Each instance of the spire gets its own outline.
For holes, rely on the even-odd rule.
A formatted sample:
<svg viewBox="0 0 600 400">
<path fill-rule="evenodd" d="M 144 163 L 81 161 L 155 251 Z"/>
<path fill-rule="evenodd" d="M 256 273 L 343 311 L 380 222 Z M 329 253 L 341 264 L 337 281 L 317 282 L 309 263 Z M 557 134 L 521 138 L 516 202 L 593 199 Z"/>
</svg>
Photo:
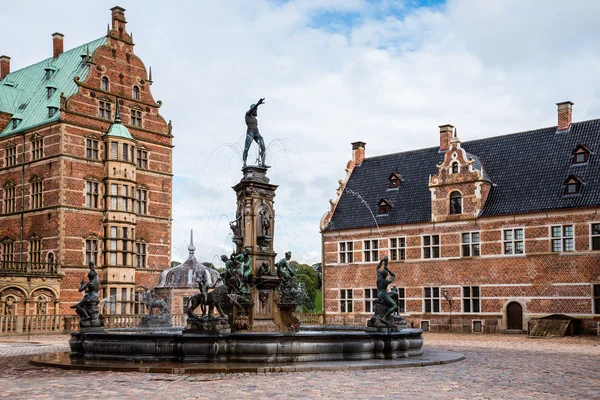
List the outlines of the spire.
<svg viewBox="0 0 600 400">
<path fill-rule="evenodd" d="M 150 65 L 149 70 L 149 76 L 148 80 L 149 84 L 152 84 L 153 83 L 152 76 L 152 69 Z"/>
<path fill-rule="evenodd" d="M 107 24 L 107 32 L 106 36 L 110 36 L 110 24 Z"/>
<path fill-rule="evenodd" d="M 115 117 L 115 121 L 113 121 L 117 124 L 121 124 L 122 120 L 121 122 L 120 111 L 119 99 L 117 96 L 116 101 L 116 106 Z"/>
<path fill-rule="evenodd" d="M 193 230 L 191 230 L 190 235 L 190 244 L 188 248 L 188 250 L 190 254 L 190 256 L 193 256 L 196 249 L 193 243 Z"/>
</svg>

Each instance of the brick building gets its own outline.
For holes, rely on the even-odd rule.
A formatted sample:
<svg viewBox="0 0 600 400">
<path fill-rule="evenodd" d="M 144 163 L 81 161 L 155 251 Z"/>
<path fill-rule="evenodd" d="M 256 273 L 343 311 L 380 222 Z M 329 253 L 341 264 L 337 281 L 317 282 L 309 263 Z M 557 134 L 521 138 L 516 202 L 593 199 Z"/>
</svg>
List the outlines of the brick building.
<svg viewBox="0 0 600 400">
<path fill-rule="evenodd" d="M 558 313 L 581 319 L 584 332 L 597 334 L 600 317 L 600 188 L 600 120 L 572 123 L 572 102 L 558 103 L 558 126 L 461 143 L 452 125 L 440 125 L 440 143 L 437 147 L 365 158 L 365 142 L 352 143 L 353 155 L 330 209 L 321 220 L 324 272 L 324 307 L 327 324 L 364 324 L 371 313 L 376 296 L 375 272 L 378 261 L 388 255 L 391 269 L 396 275 L 400 312 L 410 323 L 433 331 L 494 332 L 506 330 L 526 330 L 530 319 Z"/>
<path fill-rule="evenodd" d="M 161 103 L 151 95 L 152 75 L 134 51 L 134 43 L 126 28 L 125 9 L 115 6 L 112 10 L 112 22 L 105 36 L 67 51 L 63 51 L 63 34 L 52 34 L 52 57 L 10 73 L 10 57 L 0 56 L 0 315 L 46 314 L 72 314 L 71 306 L 80 300 L 79 282 L 86 275 L 88 262 L 95 261 L 102 284 L 102 296 L 117 300 L 106 305 L 105 313 L 135 313 L 135 294 L 137 285 L 154 286 L 162 269 L 169 267 L 171 246 L 172 144 L 171 125 L 159 113 Z"/>
</svg>

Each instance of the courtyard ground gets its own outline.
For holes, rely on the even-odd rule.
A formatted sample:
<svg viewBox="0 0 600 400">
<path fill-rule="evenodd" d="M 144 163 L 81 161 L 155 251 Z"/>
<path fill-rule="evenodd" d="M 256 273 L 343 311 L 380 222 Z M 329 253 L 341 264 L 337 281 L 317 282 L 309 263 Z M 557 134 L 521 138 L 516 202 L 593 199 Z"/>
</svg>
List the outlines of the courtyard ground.
<svg viewBox="0 0 600 400">
<path fill-rule="evenodd" d="M 467 359 L 457 363 L 439 366 L 401 369 L 299 373 L 182 375 L 105 372 L 82 372 L 30 366 L 27 361 L 33 354 L 68 350 L 68 336 L 32 336 L 28 343 L 27 337 L 0 337 L 0 398 L 27 399 L 217 399 L 324 398 L 357 399 L 380 398 L 401 399 L 600 399 L 600 337 L 584 337 L 549 339 L 529 339 L 521 335 L 478 335 L 425 333 L 426 347 L 461 352 Z"/>
</svg>

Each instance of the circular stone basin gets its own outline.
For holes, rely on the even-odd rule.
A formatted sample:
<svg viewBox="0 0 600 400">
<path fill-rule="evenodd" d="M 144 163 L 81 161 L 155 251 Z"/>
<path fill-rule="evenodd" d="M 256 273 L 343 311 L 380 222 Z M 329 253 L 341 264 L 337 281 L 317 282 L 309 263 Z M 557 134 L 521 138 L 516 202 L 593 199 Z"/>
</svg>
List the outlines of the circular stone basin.
<svg viewBox="0 0 600 400">
<path fill-rule="evenodd" d="M 296 333 L 235 333 L 227 335 L 211 335 L 187 332 L 152 333 L 112 332 L 74 332 L 70 342 L 72 359 L 99 360 L 116 360 L 132 362 L 141 362 L 228 363 L 236 362 L 267 363 L 350 361 L 405 358 L 423 355 L 422 329 L 404 329 L 396 332 L 362 331 L 303 331 Z"/>
</svg>

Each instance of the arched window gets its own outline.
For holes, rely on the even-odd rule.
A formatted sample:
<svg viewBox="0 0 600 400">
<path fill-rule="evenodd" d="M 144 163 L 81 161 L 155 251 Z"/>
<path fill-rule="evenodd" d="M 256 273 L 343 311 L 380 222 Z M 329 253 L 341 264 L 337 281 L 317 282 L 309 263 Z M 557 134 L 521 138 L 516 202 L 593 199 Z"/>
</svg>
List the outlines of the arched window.
<svg viewBox="0 0 600 400">
<path fill-rule="evenodd" d="M 462 214 L 462 197 L 460 193 L 456 191 L 451 193 L 450 198 L 450 214 Z"/>
<path fill-rule="evenodd" d="M 138 86 L 134 86 L 132 92 L 132 97 L 137 100 L 141 99 L 140 98 L 140 90 Z"/>
<path fill-rule="evenodd" d="M 105 76 L 104 76 L 101 81 L 101 89 L 105 91 L 109 91 L 109 79 Z"/>
<path fill-rule="evenodd" d="M 47 255 L 47 263 L 51 265 L 53 265 L 55 262 L 54 253 L 50 252 Z"/>
<path fill-rule="evenodd" d="M 453 162 L 452 165 L 451 169 L 453 174 L 457 174 L 459 171 L 459 166 L 458 162 Z"/>
</svg>

